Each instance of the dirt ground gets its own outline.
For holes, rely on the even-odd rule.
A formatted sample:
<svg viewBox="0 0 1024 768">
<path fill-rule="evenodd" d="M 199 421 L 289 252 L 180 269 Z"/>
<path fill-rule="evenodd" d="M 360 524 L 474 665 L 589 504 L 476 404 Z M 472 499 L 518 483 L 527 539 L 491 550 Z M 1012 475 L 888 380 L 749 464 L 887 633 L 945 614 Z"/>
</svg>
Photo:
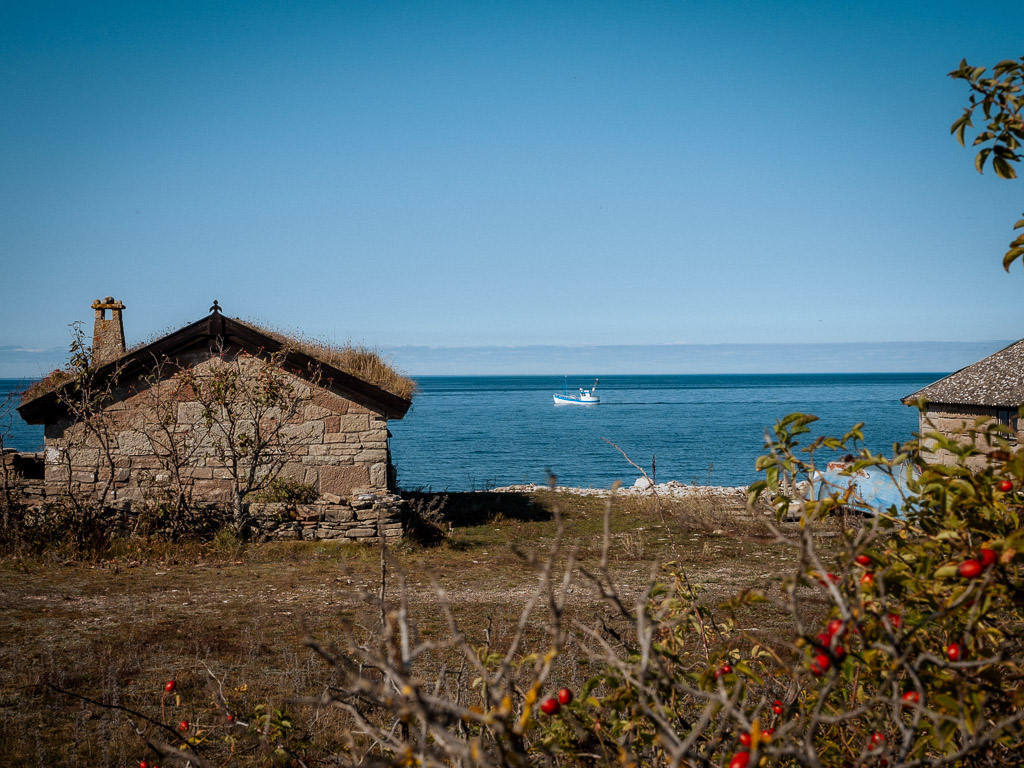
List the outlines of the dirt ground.
<svg viewBox="0 0 1024 768">
<path fill-rule="evenodd" d="M 241 706 L 284 707 L 293 695 L 318 695 L 329 678 L 329 669 L 303 642 L 308 635 L 329 643 L 347 631 L 372 632 L 379 616 L 380 552 L 378 546 L 301 543 L 247 545 L 221 540 L 212 544 L 128 543 L 101 559 L 60 561 L 45 557 L 6 557 L 0 566 L 0 765 L 133 766 L 146 754 L 127 713 L 103 708 L 79 698 L 123 706 L 169 724 L 186 718 L 194 729 L 206 726 L 210 740 L 223 736 L 209 719 L 209 682 L 216 679 Z M 595 569 L 600 559 L 605 499 L 539 492 L 532 494 L 453 494 L 439 502 L 444 540 L 431 547 L 406 540 L 389 548 L 386 599 L 394 605 L 404 582 L 412 617 L 423 637 L 443 636 L 449 631 L 441 617 L 439 585 L 464 631 L 499 648 L 511 637 L 523 607 L 538 585 L 538 570 L 529 559 L 545 557 L 556 535 L 555 507 L 565 524 L 559 568 L 572 551 L 585 568 Z M 621 499 L 612 505 L 610 567 L 624 594 L 635 600 L 666 561 L 676 561 L 712 603 L 749 586 L 774 590 L 792 565 L 792 549 L 776 541 L 761 518 L 745 510 L 689 500 L 654 504 L 650 499 Z M 567 594 L 570 613 L 588 623 L 604 610 L 593 587 L 577 572 Z M 302 723 L 312 765 L 330 751 L 329 723 Z M 775 633 L 787 618 L 770 605 L 745 619 L 753 633 Z M 588 671 L 579 660 L 566 659 L 562 671 L 567 683 L 578 684 Z M 261 764 L 258 759 L 224 753 L 224 764 Z M 175 694 L 160 700 L 167 679 L 177 680 Z"/>
</svg>

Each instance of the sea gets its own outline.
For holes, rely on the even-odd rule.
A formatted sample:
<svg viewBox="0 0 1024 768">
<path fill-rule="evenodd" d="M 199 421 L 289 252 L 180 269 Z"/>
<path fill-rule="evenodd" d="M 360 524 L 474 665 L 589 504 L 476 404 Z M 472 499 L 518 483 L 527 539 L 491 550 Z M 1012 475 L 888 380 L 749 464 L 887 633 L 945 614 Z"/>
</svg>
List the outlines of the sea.
<svg viewBox="0 0 1024 768">
<path fill-rule="evenodd" d="M 765 432 L 787 413 L 800 412 L 818 416 L 810 435 L 842 435 L 856 423 L 863 421 L 866 447 L 891 456 L 893 443 L 910 439 L 918 426 L 917 411 L 899 400 L 941 377 L 943 373 L 847 374 L 616 375 L 599 377 L 597 389 L 601 404 L 589 406 L 555 406 L 551 394 L 593 385 L 594 377 L 526 376 L 416 376 L 418 390 L 411 408 L 402 420 L 390 420 L 391 448 L 400 488 L 407 490 L 464 491 L 532 483 L 545 484 L 552 473 L 560 486 L 607 488 L 617 480 L 631 485 L 641 474 L 629 461 L 641 466 L 659 482 L 673 480 L 688 484 L 742 486 L 760 479 L 754 461 L 764 452 Z M 37 451 L 43 443 L 42 427 L 25 424 L 15 412 L 0 416 L 0 435 L 6 427 L 4 446 Z M 0 404 L 7 392 L 27 386 L 25 381 L 0 379 Z"/>
</svg>

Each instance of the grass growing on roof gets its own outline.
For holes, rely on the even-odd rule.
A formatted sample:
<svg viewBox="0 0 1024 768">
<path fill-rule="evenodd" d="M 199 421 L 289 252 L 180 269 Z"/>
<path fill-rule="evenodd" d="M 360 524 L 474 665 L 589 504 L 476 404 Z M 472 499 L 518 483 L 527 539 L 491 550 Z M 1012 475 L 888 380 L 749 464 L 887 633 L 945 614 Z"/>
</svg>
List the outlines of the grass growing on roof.
<svg viewBox="0 0 1024 768">
<path fill-rule="evenodd" d="M 408 399 L 416 392 L 415 382 L 397 371 L 377 350 L 355 345 L 350 342 L 340 345 L 309 337 L 299 333 L 283 331 L 252 320 L 238 320 L 243 324 L 279 341 L 287 346 L 381 388 L 397 396 Z"/>
</svg>

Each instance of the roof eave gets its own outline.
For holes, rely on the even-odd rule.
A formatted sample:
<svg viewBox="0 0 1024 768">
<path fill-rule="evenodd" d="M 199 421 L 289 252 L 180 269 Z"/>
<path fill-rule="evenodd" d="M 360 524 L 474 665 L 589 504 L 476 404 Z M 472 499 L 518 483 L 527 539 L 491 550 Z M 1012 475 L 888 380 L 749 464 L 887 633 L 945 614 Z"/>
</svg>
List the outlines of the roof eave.
<svg viewBox="0 0 1024 768">
<path fill-rule="evenodd" d="M 207 316 L 100 367 L 96 374 L 99 381 L 105 381 L 116 374 L 120 376 L 131 376 L 147 368 L 148 359 L 158 360 L 168 358 L 203 341 L 223 340 L 224 344 L 235 344 L 254 356 L 262 356 L 280 351 L 285 345 L 280 341 L 258 331 L 245 324 L 217 313 Z M 283 360 L 290 372 L 311 379 L 315 370 L 319 379 L 378 408 L 386 418 L 400 420 L 411 406 L 411 400 L 401 397 L 296 350 L 287 350 Z M 44 393 L 20 405 L 17 410 L 26 424 L 45 424 L 47 416 L 56 410 L 63 411 L 58 394 L 69 386 L 70 382 L 48 392 Z"/>
</svg>

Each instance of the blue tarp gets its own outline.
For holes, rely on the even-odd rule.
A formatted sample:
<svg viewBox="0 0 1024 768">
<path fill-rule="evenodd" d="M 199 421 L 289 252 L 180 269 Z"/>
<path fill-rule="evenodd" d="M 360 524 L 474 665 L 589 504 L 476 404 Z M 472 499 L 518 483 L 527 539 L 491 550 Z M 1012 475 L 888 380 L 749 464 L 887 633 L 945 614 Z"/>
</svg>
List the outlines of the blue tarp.
<svg viewBox="0 0 1024 768">
<path fill-rule="evenodd" d="M 844 469 L 831 467 L 820 473 L 814 483 L 814 494 L 816 499 L 823 499 L 832 494 L 842 495 L 851 484 L 855 485 L 855 495 L 851 495 L 849 506 L 869 513 L 895 506 L 898 510 L 902 509 L 904 497 L 909 494 L 907 483 L 908 472 L 913 472 L 909 465 L 904 464 L 892 469 L 892 475 L 878 467 L 868 467 L 850 475 L 842 474 Z"/>
</svg>

